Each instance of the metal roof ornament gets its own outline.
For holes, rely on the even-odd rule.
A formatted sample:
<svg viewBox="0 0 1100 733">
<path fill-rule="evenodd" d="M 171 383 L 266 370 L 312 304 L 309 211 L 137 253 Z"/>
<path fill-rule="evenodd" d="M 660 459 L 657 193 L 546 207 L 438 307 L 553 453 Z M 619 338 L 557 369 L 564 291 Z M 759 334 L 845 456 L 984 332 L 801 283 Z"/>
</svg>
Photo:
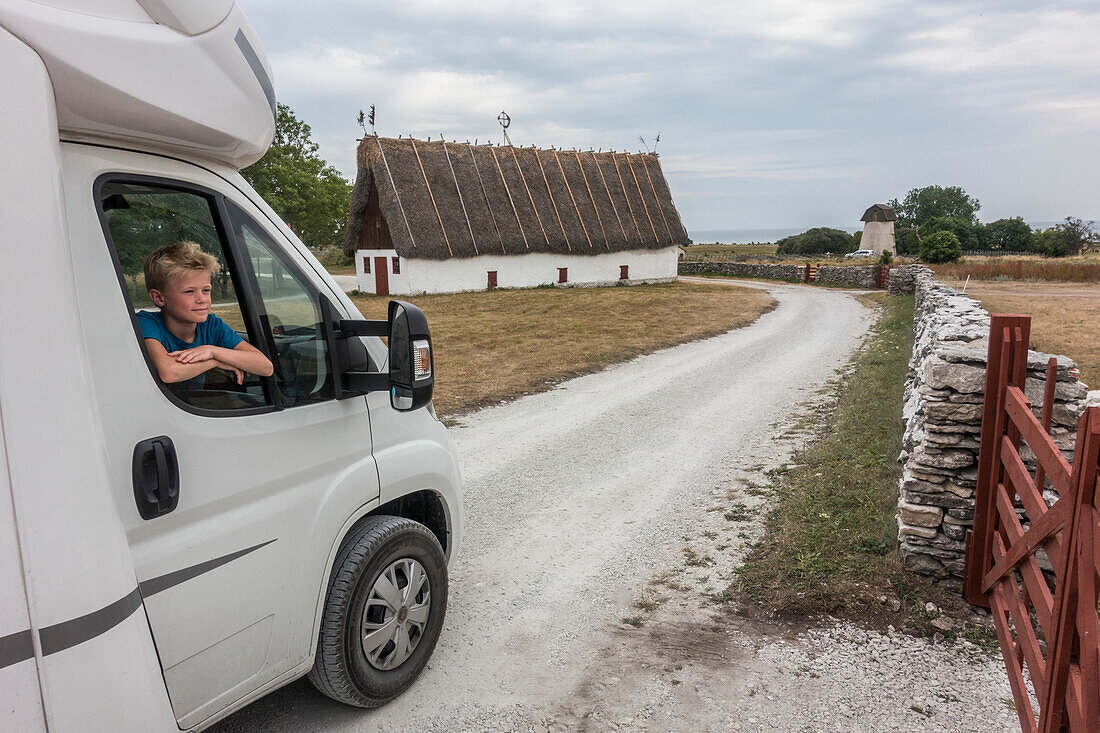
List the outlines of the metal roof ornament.
<svg viewBox="0 0 1100 733">
<path fill-rule="evenodd" d="M 498 122 L 501 126 L 503 131 L 505 141 L 510 147 L 512 144 L 507 131 L 511 121 L 510 116 L 503 110 L 497 118 Z"/>
</svg>

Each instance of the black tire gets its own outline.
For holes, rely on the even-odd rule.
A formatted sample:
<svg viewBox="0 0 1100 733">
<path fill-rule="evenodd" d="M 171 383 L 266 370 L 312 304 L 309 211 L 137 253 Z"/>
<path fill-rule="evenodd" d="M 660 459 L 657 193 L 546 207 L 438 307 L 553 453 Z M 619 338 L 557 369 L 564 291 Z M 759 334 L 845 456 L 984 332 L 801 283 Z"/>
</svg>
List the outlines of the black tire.
<svg viewBox="0 0 1100 733">
<path fill-rule="evenodd" d="M 372 516 L 364 519 L 349 534 L 336 557 L 324 605 L 315 662 L 307 678 L 322 693 L 342 703 L 363 708 L 379 707 L 401 694 L 412 684 L 429 660 L 442 628 L 447 603 L 447 572 L 444 554 L 436 536 L 423 525 L 405 518 L 390 516 Z M 381 583 L 383 573 L 390 573 L 401 593 L 408 593 L 410 576 L 418 576 L 417 565 L 423 570 L 429 592 L 425 622 L 418 626 L 408 608 L 415 607 L 424 612 L 423 604 L 411 598 L 404 605 L 404 616 L 398 623 L 399 612 L 387 618 L 389 604 L 380 603 L 376 585 Z M 378 658 L 372 661 L 365 652 L 361 634 L 365 613 L 369 625 L 390 624 L 412 629 L 400 641 L 416 639 L 411 654 L 388 670 L 384 665 L 402 658 L 408 646 L 399 652 L 393 641 L 371 650 Z M 392 647 L 394 651 L 388 657 L 383 651 Z M 418 598 L 425 598 L 422 584 Z M 401 587 L 402 572 L 407 583 Z"/>
</svg>

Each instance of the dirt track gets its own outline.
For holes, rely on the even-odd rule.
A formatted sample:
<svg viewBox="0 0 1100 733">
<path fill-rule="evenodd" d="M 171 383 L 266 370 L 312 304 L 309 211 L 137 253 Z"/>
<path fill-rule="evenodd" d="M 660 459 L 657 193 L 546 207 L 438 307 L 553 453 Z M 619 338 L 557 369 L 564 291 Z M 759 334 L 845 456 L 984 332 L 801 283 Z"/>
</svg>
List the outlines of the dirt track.
<svg viewBox="0 0 1100 733">
<path fill-rule="evenodd" d="M 217 730 L 318 731 L 511 730 L 696 730 L 831 729 L 853 729 L 853 722 L 835 708 L 836 691 L 821 691 L 828 704 L 799 703 L 797 671 L 823 655 L 807 640 L 776 638 L 776 630 L 750 627 L 720 611 L 707 597 L 728 584 L 728 575 L 760 528 L 765 499 L 751 490 L 763 471 L 784 461 L 796 440 L 779 438 L 790 415 L 847 360 L 869 326 L 873 314 L 848 294 L 821 289 L 767 285 L 781 305 L 748 328 L 657 353 L 469 417 L 454 430 L 467 483 L 466 541 L 451 570 L 451 603 L 444 632 L 429 669 L 405 696 L 379 711 L 354 711 L 332 703 L 301 681 L 271 695 L 225 721 Z M 786 685 L 795 691 L 783 705 L 768 692 Z M 898 721 L 915 716 L 906 700 L 898 700 Z M 870 719 L 853 703 L 856 724 Z M 739 511 L 722 508 L 733 496 Z M 912 723 L 929 723 L 922 712 Z M 874 680 L 866 687 L 877 697 Z"/>
</svg>

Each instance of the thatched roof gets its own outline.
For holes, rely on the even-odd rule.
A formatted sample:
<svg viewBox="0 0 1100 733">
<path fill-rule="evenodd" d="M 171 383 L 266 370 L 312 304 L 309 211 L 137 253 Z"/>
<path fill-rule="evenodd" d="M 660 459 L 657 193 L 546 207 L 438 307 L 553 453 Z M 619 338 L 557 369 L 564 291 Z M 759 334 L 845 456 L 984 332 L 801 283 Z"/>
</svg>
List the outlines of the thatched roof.
<svg viewBox="0 0 1100 733">
<path fill-rule="evenodd" d="M 687 243 L 687 237 L 656 155 L 492 146 L 367 136 L 358 147 L 358 170 L 344 248 L 351 255 L 358 249 L 395 249 L 402 257 L 431 259 L 537 252 L 592 254 L 639 249 L 658 249 Z"/>
<path fill-rule="evenodd" d="M 861 218 L 862 222 L 885 222 L 896 221 L 898 217 L 895 212 L 891 207 L 884 204 L 875 204 L 867 209 Z"/>
</svg>

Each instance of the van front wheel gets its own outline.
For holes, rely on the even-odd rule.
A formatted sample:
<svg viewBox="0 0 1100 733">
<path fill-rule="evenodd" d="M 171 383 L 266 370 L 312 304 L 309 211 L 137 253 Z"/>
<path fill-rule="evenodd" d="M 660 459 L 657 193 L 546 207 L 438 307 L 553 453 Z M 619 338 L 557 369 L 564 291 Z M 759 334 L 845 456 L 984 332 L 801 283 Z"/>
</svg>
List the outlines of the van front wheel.
<svg viewBox="0 0 1100 733">
<path fill-rule="evenodd" d="M 317 690 L 343 703 L 368 708 L 381 706 L 404 692 L 422 671 L 433 651 L 441 630 L 447 602 L 447 574 L 444 554 L 436 537 L 425 526 L 408 519 L 391 516 L 368 516 L 349 535 L 337 556 L 327 592 L 314 667 L 307 676 Z"/>
</svg>

